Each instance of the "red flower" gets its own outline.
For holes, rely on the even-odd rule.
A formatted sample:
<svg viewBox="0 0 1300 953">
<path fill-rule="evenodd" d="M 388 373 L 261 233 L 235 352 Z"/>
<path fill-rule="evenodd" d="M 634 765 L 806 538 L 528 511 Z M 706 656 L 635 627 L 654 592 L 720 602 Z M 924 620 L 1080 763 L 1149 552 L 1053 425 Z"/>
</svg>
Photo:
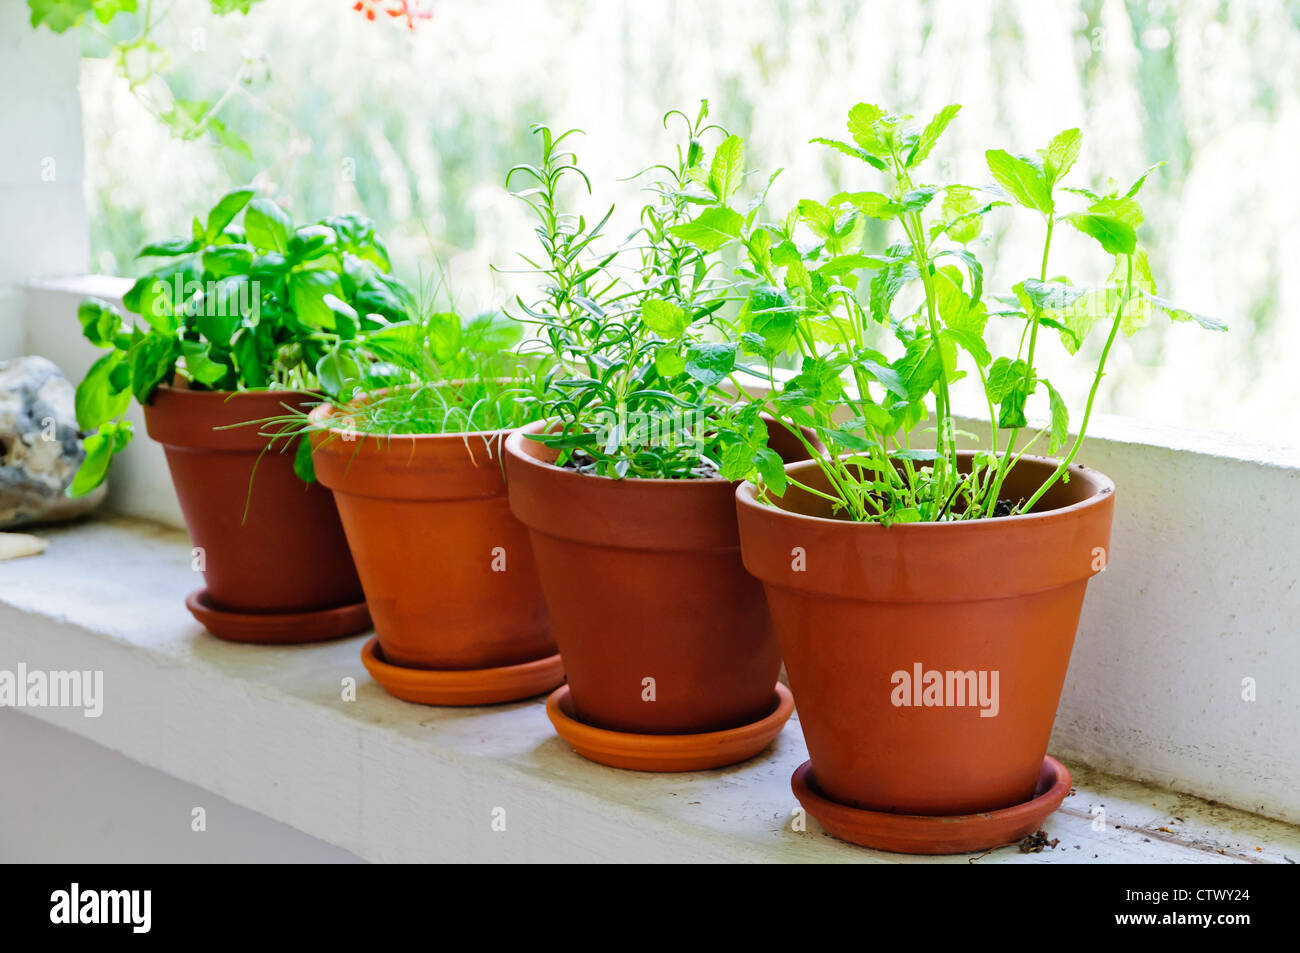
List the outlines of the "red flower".
<svg viewBox="0 0 1300 953">
<path fill-rule="evenodd" d="M 408 30 L 415 31 L 415 20 L 424 20 L 431 19 L 433 15 L 432 11 L 423 9 L 419 5 L 419 0 L 390 0 L 390 5 L 386 12 L 393 18 L 405 18 Z"/>
<path fill-rule="evenodd" d="M 373 22 L 376 18 L 377 11 L 376 6 L 379 0 L 357 0 L 353 6 L 353 10 L 364 14 L 368 20 Z"/>
</svg>

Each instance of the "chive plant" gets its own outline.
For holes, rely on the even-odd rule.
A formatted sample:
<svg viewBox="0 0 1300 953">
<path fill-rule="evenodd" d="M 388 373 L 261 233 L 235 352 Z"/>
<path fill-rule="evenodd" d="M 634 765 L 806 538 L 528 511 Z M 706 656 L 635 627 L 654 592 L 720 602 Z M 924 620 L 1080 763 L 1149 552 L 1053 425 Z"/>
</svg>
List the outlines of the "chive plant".
<svg viewBox="0 0 1300 953">
<path fill-rule="evenodd" d="M 1029 512 L 1068 471 L 1085 436 L 1111 348 L 1119 331 L 1132 334 L 1156 313 L 1222 331 L 1221 322 L 1175 307 L 1160 297 L 1136 233 L 1144 218 L 1137 196 L 1151 170 L 1129 185 L 1100 192 L 1061 184 L 1078 158 L 1082 136 L 1076 128 L 1059 133 L 1034 157 L 990 149 L 985 156 L 996 188 L 926 181 L 925 163 L 960 106 L 947 106 L 921 128 L 875 105 L 859 104 L 849 111 L 848 139 L 814 139 L 858 161 L 883 179 L 883 190 L 843 191 L 823 201 L 803 200 L 782 223 L 734 221 L 722 232 L 745 256 L 735 287 L 746 300 L 739 338 L 769 386 L 753 401 L 781 421 L 809 429 L 818 439 L 803 442 L 826 478 L 827 490 L 800 484 L 804 490 L 829 500 L 837 515 L 851 520 L 882 523 L 965 520 Z M 1036 215 L 1043 227 L 1042 253 L 1033 274 L 1014 284 L 1005 300 L 986 296 L 984 268 L 974 249 L 987 215 L 1010 205 Z M 1037 360 L 1049 330 L 1074 355 L 1097 324 L 1105 324 L 1106 335 L 1076 437 L 1069 444 L 1069 410 L 1059 391 L 1038 370 Z M 1051 264 L 1053 233 L 1063 223 L 1090 237 L 1115 261 L 1111 279 L 1100 289 L 1079 288 Z M 989 418 L 989 441 L 965 467 L 959 463 L 951 386 L 965 375 L 964 364 L 979 377 Z M 784 493 L 790 476 L 759 465 L 761 446 L 751 430 L 735 434 L 721 470 L 726 478 L 754 480 L 765 500 Z M 1003 482 L 1022 454 L 1046 436 L 1049 455 L 1066 451 L 1048 479 L 1028 499 L 1002 500 Z M 988 322 L 1020 322 L 1015 354 L 993 356 L 985 340 Z M 1037 394 L 1047 397 L 1048 425 L 1021 442 L 1028 401 Z M 883 249 L 862 248 L 866 219 L 884 221 L 893 234 Z M 775 375 L 776 360 L 790 353 L 798 358 L 798 373 L 782 382 Z M 900 309 L 900 292 L 919 285 L 919 305 Z M 878 341 L 891 337 L 897 343 L 891 358 Z M 696 247 L 717 248 L 713 239 Z"/>
</svg>

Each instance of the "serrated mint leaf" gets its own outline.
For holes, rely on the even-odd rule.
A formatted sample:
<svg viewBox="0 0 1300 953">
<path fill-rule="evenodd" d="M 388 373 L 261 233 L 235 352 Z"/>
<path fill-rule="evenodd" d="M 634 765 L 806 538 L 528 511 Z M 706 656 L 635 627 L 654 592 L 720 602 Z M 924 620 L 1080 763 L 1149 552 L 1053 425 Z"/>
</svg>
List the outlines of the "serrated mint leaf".
<svg viewBox="0 0 1300 953">
<path fill-rule="evenodd" d="M 1084 296 L 1088 291 L 1063 282 L 1057 281 L 1043 282 L 1036 279 L 1027 279 L 1019 287 L 1023 288 L 1026 298 L 1041 311 L 1060 311 L 1069 307 Z"/>
<path fill-rule="evenodd" d="M 716 251 L 729 241 L 739 236 L 743 225 L 743 218 L 738 212 L 726 207 L 719 206 L 706 209 L 694 221 L 669 228 L 671 234 L 707 252 Z"/>
<path fill-rule="evenodd" d="M 934 116 L 920 134 L 908 158 L 908 166 L 916 165 L 928 157 L 937 142 L 952 120 L 960 111 L 962 107 L 958 104 L 953 104 L 945 107 Z"/>
<path fill-rule="evenodd" d="M 1083 233 L 1092 237 L 1111 255 L 1128 255 L 1133 253 L 1136 247 L 1136 234 L 1134 228 L 1113 215 L 1088 212 L 1067 214 L 1063 219 Z"/>
<path fill-rule="evenodd" d="M 720 343 L 693 343 L 686 348 L 684 371 L 693 378 L 708 386 L 715 385 L 727 377 L 735 367 L 736 345 Z"/>
<path fill-rule="evenodd" d="M 647 299 L 642 306 L 642 319 L 645 325 L 663 338 L 671 340 L 680 336 L 690 324 L 690 314 L 675 303 L 662 299 Z"/>
<path fill-rule="evenodd" d="M 1080 152 L 1082 136 L 1079 128 L 1064 130 L 1053 138 L 1046 149 L 1041 152 L 1043 170 L 1049 184 L 1053 184 L 1061 179 L 1074 165 Z"/>
<path fill-rule="evenodd" d="M 987 164 L 994 179 L 1018 204 L 1050 215 L 1054 209 L 1050 187 L 1043 171 L 1036 163 L 1025 157 L 1014 156 L 1004 150 L 987 150 L 986 155 Z"/>
<path fill-rule="evenodd" d="M 1068 438 L 1069 419 L 1068 408 L 1062 397 L 1047 380 L 1042 380 L 1048 391 L 1051 417 L 1049 453 L 1053 455 L 1057 454 Z"/>
<path fill-rule="evenodd" d="M 709 171 L 708 185 L 721 202 L 725 204 L 740 187 L 744 176 L 744 146 L 742 138 L 732 134 L 720 144 L 715 152 Z"/>
</svg>

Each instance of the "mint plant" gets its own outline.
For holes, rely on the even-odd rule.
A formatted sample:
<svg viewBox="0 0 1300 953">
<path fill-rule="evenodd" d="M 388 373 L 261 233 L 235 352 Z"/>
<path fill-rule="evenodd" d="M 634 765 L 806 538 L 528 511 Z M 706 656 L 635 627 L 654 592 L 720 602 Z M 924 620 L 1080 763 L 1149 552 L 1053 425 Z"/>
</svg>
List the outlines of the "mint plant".
<svg viewBox="0 0 1300 953">
<path fill-rule="evenodd" d="M 275 389 L 316 391 L 334 399 L 347 399 L 374 357 L 362 339 L 371 334 L 401 335 L 391 328 L 407 322 L 414 298 L 404 284 L 392 275 L 387 250 L 369 221 L 357 215 L 334 216 L 297 228 L 282 207 L 246 188 L 229 192 L 202 218 L 195 217 L 191 235 L 151 244 L 139 256 L 168 260 L 136 281 L 122 298 L 129 320 L 114 306 L 90 298 L 77 311 L 85 338 L 107 352 L 90 369 L 76 391 L 77 424 L 86 433 L 85 458 L 68 492 L 77 497 L 101 484 L 114 454 L 129 444 L 133 427 L 123 418 L 132 397 L 146 404 L 158 386 L 183 378 L 191 389 L 217 391 Z M 309 454 L 298 453 L 299 475 L 310 476 Z"/>
<path fill-rule="evenodd" d="M 705 102 L 693 120 L 679 111 L 670 112 L 663 122 L 682 121 L 686 134 L 673 162 L 653 166 L 638 229 L 623 243 L 609 250 L 601 247 L 613 207 L 595 224 L 563 210 L 562 191 L 571 182 L 593 192 L 568 143 L 576 129 L 557 136 L 544 124 L 534 127 L 541 144 L 541 163 L 516 165 L 507 176 L 508 187 L 522 180 L 529 186 L 514 193 L 536 215 L 541 256 L 520 255 L 542 284 L 537 300 L 517 299 L 520 320 L 532 326 L 556 367 L 548 380 L 543 410 L 556 427 L 533 438 L 559 450 L 557 464 L 608 477 L 681 478 L 717 476 L 726 447 L 755 428 L 756 408 L 736 407 L 734 394 L 722 388 L 735 372 L 738 345 L 723 312 L 731 291 L 720 275 L 719 251 L 757 211 L 754 206 L 745 215 L 733 208 L 745 177 L 743 140 L 708 122 Z M 702 140 L 719 139 L 709 162 Z M 765 433 L 748 439 L 765 445 Z"/>
<path fill-rule="evenodd" d="M 1127 187 L 1111 186 L 1103 193 L 1061 184 L 1079 156 L 1082 138 L 1077 128 L 1062 132 L 1034 157 L 990 149 L 985 156 L 996 188 L 925 181 L 922 168 L 960 106 L 947 106 L 922 127 L 872 104 L 858 104 L 849 111 L 848 139 L 815 139 L 883 175 L 883 191 L 840 192 L 825 201 L 803 200 L 782 223 L 743 223 L 728 235 L 746 257 L 736 286 L 746 299 L 740 338 L 770 385 L 754 402 L 790 425 L 809 428 L 818 439 L 803 441 L 827 479 L 828 492 L 802 484 L 803 489 L 828 499 L 837 513 L 850 520 L 882 523 L 961 520 L 1029 512 L 1067 471 L 1084 438 L 1116 334 L 1133 334 L 1156 313 L 1221 331 L 1221 322 L 1176 307 L 1160 297 L 1136 233 L 1144 218 L 1137 196 L 1150 170 Z M 1019 457 L 1045 436 L 1052 456 L 1067 448 L 1070 418 L 1066 401 L 1036 366 L 1047 330 L 1072 354 L 1079 352 L 1091 329 L 1105 321 L 1107 334 L 1076 436 L 1049 479 L 1027 500 L 1002 500 L 1003 481 Z M 1019 206 L 1040 218 L 1044 232 L 1042 256 L 1032 274 L 1016 282 L 1005 300 L 986 296 L 985 270 L 973 246 L 988 215 L 1006 206 Z M 1080 288 L 1050 266 L 1053 233 L 1063 223 L 1091 237 L 1115 262 L 1111 280 L 1101 289 Z M 959 465 L 951 388 L 968 371 L 979 376 L 989 419 L 989 441 L 966 468 Z M 737 435 L 722 475 L 753 480 L 766 500 L 784 493 L 789 476 L 763 467 L 751 432 Z M 986 341 L 985 329 L 991 320 L 1021 322 L 1015 354 L 993 356 Z M 1020 447 L 1029 400 L 1046 396 L 1049 424 Z M 865 219 L 887 221 L 895 234 L 884 249 L 863 250 Z M 786 352 L 798 356 L 799 372 L 782 383 L 775 378 L 775 361 Z M 919 305 L 900 309 L 907 288 L 919 288 Z"/>
</svg>

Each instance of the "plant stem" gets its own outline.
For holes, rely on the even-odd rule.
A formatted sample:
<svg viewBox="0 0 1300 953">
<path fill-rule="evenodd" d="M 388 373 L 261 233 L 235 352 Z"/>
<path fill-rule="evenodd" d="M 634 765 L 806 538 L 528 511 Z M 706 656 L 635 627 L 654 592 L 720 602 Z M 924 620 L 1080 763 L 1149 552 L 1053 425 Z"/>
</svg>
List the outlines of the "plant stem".
<svg viewBox="0 0 1300 953">
<path fill-rule="evenodd" d="M 1010 468 L 1011 458 L 1021 428 L 1015 428 L 1009 435 L 1005 451 L 999 463 L 998 471 L 989 494 L 985 502 L 984 516 L 991 516 L 996 507 L 1003 483 Z M 1029 347 L 1026 359 L 1026 379 L 1033 380 L 1036 340 L 1042 312 L 1040 307 L 1035 306 L 1031 319 Z M 1048 261 L 1054 225 L 1054 217 L 1049 213 L 1046 217 L 1046 234 L 1040 268 L 1040 282 L 1046 282 Z"/>
<path fill-rule="evenodd" d="M 1081 446 L 1085 436 L 1092 411 L 1094 402 L 1104 371 L 1105 364 L 1122 322 L 1124 311 L 1132 292 L 1133 264 L 1133 254 L 1128 254 L 1127 260 L 1125 292 L 1118 306 L 1114 321 L 1100 358 L 1097 371 L 1087 401 L 1083 420 L 1078 434 L 1069 452 L 1049 478 L 1039 488 L 1024 505 L 1020 512 L 1029 512 L 1042 496 L 1065 474 Z"/>
</svg>

